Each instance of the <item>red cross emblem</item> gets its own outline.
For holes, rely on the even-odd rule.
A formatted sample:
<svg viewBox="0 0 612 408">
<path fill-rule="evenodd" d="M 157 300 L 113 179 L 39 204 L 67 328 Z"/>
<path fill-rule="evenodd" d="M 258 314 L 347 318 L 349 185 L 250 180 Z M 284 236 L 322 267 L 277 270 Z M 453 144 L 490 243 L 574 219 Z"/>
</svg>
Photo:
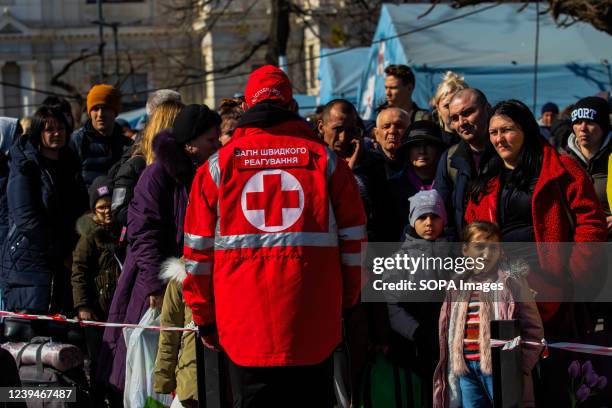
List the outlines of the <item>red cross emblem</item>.
<svg viewBox="0 0 612 408">
<path fill-rule="evenodd" d="M 287 229 L 295 223 L 303 211 L 304 196 L 302 187 L 298 180 L 291 174 L 282 170 L 265 170 L 257 173 L 248 180 L 242 192 L 241 205 L 246 218 L 254 227 L 267 232 L 277 232 Z"/>
</svg>

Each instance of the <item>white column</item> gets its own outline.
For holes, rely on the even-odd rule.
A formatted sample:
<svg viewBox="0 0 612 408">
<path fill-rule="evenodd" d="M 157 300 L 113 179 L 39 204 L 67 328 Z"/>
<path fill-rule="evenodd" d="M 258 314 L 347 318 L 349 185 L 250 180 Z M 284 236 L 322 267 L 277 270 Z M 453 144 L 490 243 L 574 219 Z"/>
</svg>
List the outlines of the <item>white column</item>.
<svg viewBox="0 0 612 408">
<path fill-rule="evenodd" d="M 20 67 L 21 81 L 21 86 L 31 88 L 35 88 L 34 71 L 35 61 L 32 60 L 28 61 L 20 61 L 17 63 Z M 22 109 L 22 116 L 28 116 L 34 113 L 36 106 L 27 106 L 30 105 L 34 105 L 35 103 L 34 91 L 27 89 L 21 89 L 21 102 L 24 106 Z"/>
<path fill-rule="evenodd" d="M 35 65 L 34 72 L 34 80 L 35 88 L 48 91 L 53 91 L 53 90 L 50 84 L 50 80 L 52 76 L 52 68 L 51 63 L 47 60 L 37 60 Z M 34 100 L 37 104 L 41 103 L 49 95 L 42 93 L 34 93 Z"/>
</svg>

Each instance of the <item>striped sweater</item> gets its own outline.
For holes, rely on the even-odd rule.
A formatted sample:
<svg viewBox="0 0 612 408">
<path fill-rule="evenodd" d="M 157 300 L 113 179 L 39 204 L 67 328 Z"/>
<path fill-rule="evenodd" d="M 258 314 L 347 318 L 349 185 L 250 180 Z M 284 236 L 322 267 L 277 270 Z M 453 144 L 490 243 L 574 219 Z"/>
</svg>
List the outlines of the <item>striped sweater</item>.
<svg viewBox="0 0 612 408">
<path fill-rule="evenodd" d="M 466 318 L 464 342 L 464 356 L 466 360 L 476 361 L 480 361 L 480 346 L 479 342 L 480 322 L 480 299 L 479 292 L 473 291 L 470 295 Z"/>
</svg>

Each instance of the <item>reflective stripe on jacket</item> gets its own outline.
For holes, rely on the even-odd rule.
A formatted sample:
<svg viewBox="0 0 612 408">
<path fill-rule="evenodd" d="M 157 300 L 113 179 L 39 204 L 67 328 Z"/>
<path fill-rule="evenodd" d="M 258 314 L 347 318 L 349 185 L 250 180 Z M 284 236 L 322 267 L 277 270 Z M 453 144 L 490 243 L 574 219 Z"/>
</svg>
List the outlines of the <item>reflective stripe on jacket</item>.
<svg viewBox="0 0 612 408">
<path fill-rule="evenodd" d="M 194 320 L 199 326 L 216 323 L 221 345 L 235 363 L 245 366 L 317 365 L 330 355 L 341 340 L 341 311 L 358 302 L 361 286 L 361 244 L 366 241 L 365 215 L 356 182 L 348 166 L 318 140 L 304 121 L 290 120 L 264 129 L 253 127 L 238 127 L 230 142 L 209 159 L 198 171 L 194 181 L 186 216 L 184 257 L 188 274 L 183 286 L 186 303 L 192 308 Z"/>
</svg>

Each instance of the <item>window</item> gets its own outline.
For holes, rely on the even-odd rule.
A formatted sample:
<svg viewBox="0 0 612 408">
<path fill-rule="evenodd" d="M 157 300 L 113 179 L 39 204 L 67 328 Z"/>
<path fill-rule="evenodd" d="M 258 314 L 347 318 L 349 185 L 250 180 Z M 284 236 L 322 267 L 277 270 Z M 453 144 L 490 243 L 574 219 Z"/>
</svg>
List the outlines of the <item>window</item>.
<svg viewBox="0 0 612 408">
<path fill-rule="evenodd" d="M 126 79 L 124 76 L 120 78 L 123 82 L 120 89 L 122 95 L 122 110 L 123 112 L 141 108 L 145 106 L 147 101 L 148 93 L 143 91 L 148 90 L 148 78 L 146 73 L 143 74 L 138 73 L 129 75 Z M 110 75 L 105 78 L 105 82 L 111 84 L 116 84 L 116 78 L 114 75 Z"/>
</svg>

